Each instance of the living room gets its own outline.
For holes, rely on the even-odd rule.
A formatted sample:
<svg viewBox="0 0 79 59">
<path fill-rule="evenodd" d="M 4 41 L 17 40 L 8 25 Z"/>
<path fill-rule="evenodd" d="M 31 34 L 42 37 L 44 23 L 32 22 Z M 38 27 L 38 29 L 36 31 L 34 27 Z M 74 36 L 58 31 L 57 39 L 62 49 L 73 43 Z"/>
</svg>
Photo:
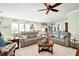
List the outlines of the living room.
<svg viewBox="0 0 79 59">
<path fill-rule="evenodd" d="M 41 11 L 39 12 L 40 9 L 42 9 L 46 8 L 45 4 L 53 6 L 56 3 L 0 3 L 0 31 L 2 35 L 3 36 L 5 41 L 8 43 L 8 46 L 6 45 L 4 48 L 1 47 L 0 55 L 6 55 L 6 56 L 11 54 L 9 52 L 8 54 L 10 48 L 10 46 L 12 47 L 13 48 L 14 46 L 14 49 L 11 50 L 15 52 L 13 53 L 12 51 L 12 55 L 19 56 L 73 56 L 78 55 L 76 54 L 78 49 L 79 49 L 79 38 L 78 27 L 77 27 L 79 23 L 79 16 L 78 18 L 79 12 L 79 3 L 62 3 L 55 8 L 55 9 L 59 11 L 57 12 L 56 12 L 49 10 L 50 11 L 46 14 L 47 11 L 45 10 L 46 11 Z M 46 50 L 47 51 L 40 51 L 39 47 L 40 45 L 38 43 L 43 40 L 44 41 L 43 39 L 46 39 L 47 37 L 44 37 L 46 30 L 45 32 L 46 27 L 49 33 L 48 37 L 49 35 L 50 36 L 52 41 L 53 41 L 54 44 L 52 44 L 52 48 L 53 48 L 50 52 Z M 8 52 L 5 53 L 5 51 L 8 47 L 9 48 L 8 51 Z M 10 44 L 13 44 L 11 45 L 10 45 L 9 47 L 9 43 Z M 44 46 L 46 49 L 47 47 L 46 45 L 46 47 Z M 52 50 L 52 54 L 50 53 Z M 49 9 L 51 9 L 50 7 Z M 77 54 L 79 55 L 79 53 Z"/>
</svg>

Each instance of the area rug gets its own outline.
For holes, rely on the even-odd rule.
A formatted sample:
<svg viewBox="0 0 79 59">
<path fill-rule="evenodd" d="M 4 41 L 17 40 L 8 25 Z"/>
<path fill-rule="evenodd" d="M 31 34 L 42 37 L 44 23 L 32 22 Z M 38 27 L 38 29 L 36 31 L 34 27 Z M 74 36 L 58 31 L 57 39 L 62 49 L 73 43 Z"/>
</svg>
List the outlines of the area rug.
<svg viewBox="0 0 79 59">
<path fill-rule="evenodd" d="M 71 48 L 62 46 L 57 44 L 54 44 L 54 46 L 53 50 L 54 48 L 53 53 L 52 55 L 50 52 L 45 51 L 38 53 L 38 48 L 37 44 L 33 44 L 35 45 L 32 45 L 22 48 L 16 50 L 15 52 L 15 56 L 75 56 L 76 52 L 76 49 Z"/>
</svg>

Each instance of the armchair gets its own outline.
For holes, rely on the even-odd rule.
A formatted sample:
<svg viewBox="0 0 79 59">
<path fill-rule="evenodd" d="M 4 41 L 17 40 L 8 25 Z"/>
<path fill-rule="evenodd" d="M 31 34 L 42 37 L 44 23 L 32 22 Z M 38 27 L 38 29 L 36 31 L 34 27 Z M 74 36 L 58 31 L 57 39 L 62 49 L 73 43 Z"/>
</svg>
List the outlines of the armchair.
<svg viewBox="0 0 79 59">
<path fill-rule="evenodd" d="M 0 56 L 10 56 L 15 55 L 15 47 L 16 43 L 12 43 L 10 44 L 9 44 L 5 46 L 0 48 Z"/>
</svg>

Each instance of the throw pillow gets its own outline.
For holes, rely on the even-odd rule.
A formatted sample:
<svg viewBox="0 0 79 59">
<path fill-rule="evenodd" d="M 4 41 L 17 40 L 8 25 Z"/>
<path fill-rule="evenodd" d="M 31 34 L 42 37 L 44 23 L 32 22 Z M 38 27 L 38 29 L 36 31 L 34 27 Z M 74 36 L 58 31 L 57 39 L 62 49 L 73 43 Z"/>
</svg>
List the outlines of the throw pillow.
<svg viewBox="0 0 79 59">
<path fill-rule="evenodd" d="M 39 34 L 37 34 L 37 37 L 41 37 L 41 35 Z"/>
<path fill-rule="evenodd" d="M 0 37 L 0 47 L 2 47 L 6 45 L 6 41 L 5 43 L 4 38 Z"/>
<path fill-rule="evenodd" d="M 60 35 L 60 39 L 64 39 L 65 37 L 65 35 Z"/>
<path fill-rule="evenodd" d="M 58 34 L 55 34 L 55 38 L 60 38 Z"/>
</svg>

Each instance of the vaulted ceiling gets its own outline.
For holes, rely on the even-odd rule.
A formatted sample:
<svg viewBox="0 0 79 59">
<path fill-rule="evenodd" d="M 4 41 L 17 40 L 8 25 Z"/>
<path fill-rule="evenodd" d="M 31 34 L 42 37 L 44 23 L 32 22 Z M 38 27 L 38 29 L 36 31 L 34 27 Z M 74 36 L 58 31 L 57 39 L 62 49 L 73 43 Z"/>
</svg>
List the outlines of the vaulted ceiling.
<svg viewBox="0 0 79 59">
<path fill-rule="evenodd" d="M 21 19 L 29 21 L 40 22 L 54 22 L 60 20 L 66 20 L 67 18 L 67 14 L 76 10 L 79 10 L 79 3 L 64 3 L 57 7 L 56 8 L 57 10 L 58 8 L 59 12 L 54 12 L 50 11 L 47 16 L 46 13 L 45 15 L 46 11 L 43 11 L 39 12 L 37 11 L 46 7 L 42 4 L 44 3 L 0 3 L 0 15 L 4 15 L 3 16 L 12 18 Z M 50 3 L 52 5 L 56 3 Z M 1 12 L 2 10 L 2 14 Z"/>
</svg>

